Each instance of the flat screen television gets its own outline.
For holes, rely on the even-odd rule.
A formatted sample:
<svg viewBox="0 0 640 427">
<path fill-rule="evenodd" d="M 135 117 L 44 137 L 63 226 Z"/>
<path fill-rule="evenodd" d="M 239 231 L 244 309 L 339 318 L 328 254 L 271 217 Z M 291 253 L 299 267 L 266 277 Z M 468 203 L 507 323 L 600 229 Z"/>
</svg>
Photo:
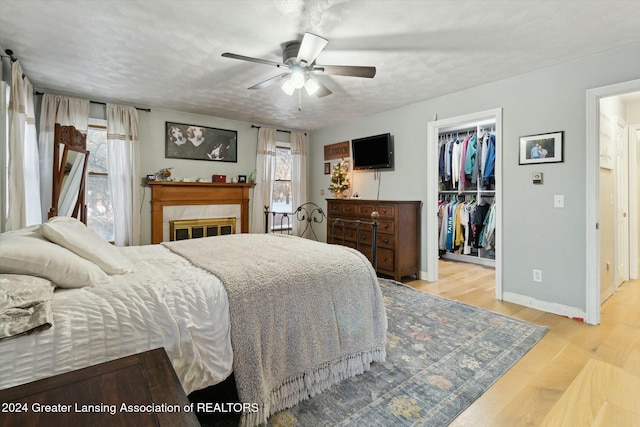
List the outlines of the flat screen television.
<svg viewBox="0 0 640 427">
<path fill-rule="evenodd" d="M 352 140 L 352 150 L 353 166 L 354 170 L 381 169 L 392 168 L 393 164 L 393 159 L 391 135 L 387 133 L 378 135 L 355 139 Z"/>
</svg>

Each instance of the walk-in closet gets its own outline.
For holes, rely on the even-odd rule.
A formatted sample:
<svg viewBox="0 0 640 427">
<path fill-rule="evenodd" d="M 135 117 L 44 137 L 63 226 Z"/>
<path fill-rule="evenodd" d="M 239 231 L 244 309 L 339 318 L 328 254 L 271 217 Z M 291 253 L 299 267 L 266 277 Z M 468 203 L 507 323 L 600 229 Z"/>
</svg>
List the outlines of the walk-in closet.
<svg viewBox="0 0 640 427">
<path fill-rule="evenodd" d="M 500 208 L 501 192 L 501 108 L 477 113 L 428 122 L 429 166 L 427 204 L 433 207 L 427 220 L 427 281 L 438 281 L 438 263 L 442 260 L 451 260 L 496 268 L 496 298 L 502 299 L 501 272 L 501 212 Z"/>
<path fill-rule="evenodd" d="M 495 266 L 495 161 L 496 157 L 495 132 L 495 119 L 459 125 L 441 129 L 438 136 L 438 228 L 439 232 L 438 241 L 440 258 L 458 260 L 491 266 Z"/>
</svg>

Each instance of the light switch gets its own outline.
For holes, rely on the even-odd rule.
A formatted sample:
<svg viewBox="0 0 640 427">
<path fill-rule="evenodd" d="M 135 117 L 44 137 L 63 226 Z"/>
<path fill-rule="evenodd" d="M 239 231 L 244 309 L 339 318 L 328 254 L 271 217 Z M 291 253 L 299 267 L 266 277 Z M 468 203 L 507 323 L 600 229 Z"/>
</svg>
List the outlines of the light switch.
<svg viewBox="0 0 640 427">
<path fill-rule="evenodd" d="M 557 208 L 564 208 L 564 195 L 554 195 L 554 207 Z"/>
</svg>

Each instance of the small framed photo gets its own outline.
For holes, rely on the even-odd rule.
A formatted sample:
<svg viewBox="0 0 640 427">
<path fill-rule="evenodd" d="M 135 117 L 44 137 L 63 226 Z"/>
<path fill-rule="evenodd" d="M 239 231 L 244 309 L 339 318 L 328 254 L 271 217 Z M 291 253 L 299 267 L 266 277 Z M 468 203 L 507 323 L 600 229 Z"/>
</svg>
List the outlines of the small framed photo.
<svg viewBox="0 0 640 427">
<path fill-rule="evenodd" d="M 534 135 L 520 137 L 519 158 L 519 165 L 532 164 L 563 162 L 563 131 Z"/>
<path fill-rule="evenodd" d="M 344 163 L 343 164 L 345 171 L 349 171 L 349 162 L 350 161 L 346 160 L 342 162 Z"/>
<path fill-rule="evenodd" d="M 238 178 L 238 182 L 241 183 L 246 183 L 247 181 L 247 176 L 245 175 L 239 175 Z"/>
<path fill-rule="evenodd" d="M 331 166 L 330 162 L 325 162 L 324 165 L 324 173 L 325 175 L 329 175 L 331 172 Z"/>
</svg>

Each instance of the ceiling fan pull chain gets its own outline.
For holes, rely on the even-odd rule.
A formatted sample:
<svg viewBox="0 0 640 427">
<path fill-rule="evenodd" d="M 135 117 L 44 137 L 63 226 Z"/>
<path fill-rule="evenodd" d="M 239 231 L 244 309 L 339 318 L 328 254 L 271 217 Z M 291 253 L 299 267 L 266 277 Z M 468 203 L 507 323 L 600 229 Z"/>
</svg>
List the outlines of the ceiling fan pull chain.
<svg viewBox="0 0 640 427">
<path fill-rule="evenodd" d="M 301 98 L 301 92 L 303 91 L 299 90 L 298 91 L 298 111 L 300 112 L 302 111 Z"/>
</svg>

